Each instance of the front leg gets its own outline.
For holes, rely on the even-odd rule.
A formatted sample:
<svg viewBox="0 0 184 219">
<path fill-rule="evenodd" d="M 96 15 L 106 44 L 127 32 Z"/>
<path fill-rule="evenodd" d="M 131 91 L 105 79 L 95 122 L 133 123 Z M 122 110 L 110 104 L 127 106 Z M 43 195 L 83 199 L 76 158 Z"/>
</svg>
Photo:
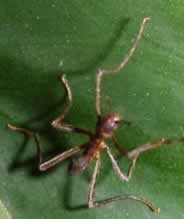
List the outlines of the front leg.
<svg viewBox="0 0 184 219">
<path fill-rule="evenodd" d="M 132 46 L 129 50 L 128 52 L 118 65 L 116 66 L 112 69 L 100 69 L 97 71 L 96 82 L 96 99 L 95 103 L 96 115 L 98 119 L 100 118 L 101 114 L 101 82 L 103 75 L 113 74 L 119 71 L 124 68 L 124 67 L 128 62 L 134 53 L 142 36 L 146 22 L 151 18 L 148 17 L 146 17 L 142 20 L 139 31 L 134 41 Z"/>
<path fill-rule="evenodd" d="M 64 110 L 65 111 L 54 120 L 51 123 L 52 126 L 57 129 L 68 132 L 72 132 L 81 133 L 89 136 L 90 138 L 93 135 L 91 131 L 81 128 L 73 127 L 72 125 L 68 124 L 66 124 L 63 122 L 66 115 L 69 111 L 71 107 L 72 103 L 72 93 L 69 85 L 67 80 L 66 79 L 64 75 L 63 75 L 59 78 L 60 80 L 64 86 L 67 94 L 67 101 Z"/>
</svg>

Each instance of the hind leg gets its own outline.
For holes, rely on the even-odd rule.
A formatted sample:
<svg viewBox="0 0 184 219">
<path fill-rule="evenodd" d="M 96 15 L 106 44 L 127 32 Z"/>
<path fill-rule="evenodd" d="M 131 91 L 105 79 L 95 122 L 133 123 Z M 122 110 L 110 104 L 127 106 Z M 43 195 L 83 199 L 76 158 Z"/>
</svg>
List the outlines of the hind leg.
<svg viewBox="0 0 184 219">
<path fill-rule="evenodd" d="M 57 155 L 50 159 L 46 161 L 43 161 L 43 157 L 41 151 L 40 142 L 37 134 L 28 129 L 16 127 L 12 125 L 8 124 L 8 126 L 11 130 L 20 132 L 33 137 L 35 141 L 37 150 L 38 160 L 38 169 L 41 171 L 45 171 L 49 169 L 59 163 L 60 163 L 66 159 L 72 156 L 78 152 L 79 152 L 81 148 L 85 146 L 85 144 L 74 147 Z"/>
</svg>

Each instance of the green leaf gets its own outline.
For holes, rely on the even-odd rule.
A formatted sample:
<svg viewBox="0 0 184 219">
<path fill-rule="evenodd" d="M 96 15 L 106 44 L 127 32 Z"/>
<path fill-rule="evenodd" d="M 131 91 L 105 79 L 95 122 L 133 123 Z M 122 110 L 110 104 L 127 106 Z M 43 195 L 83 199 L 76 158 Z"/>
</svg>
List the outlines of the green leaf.
<svg viewBox="0 0 184 219">
<path fill-rule="evenodd" d="M 9 213 L 6 208 L 0 200 L 0 218 L 5 219 L 11 219 L 11 217 Z"/>
<path fill-rule="evenodd" d="M 126 120 L 131 122 L 131 126 L 122 126 L 116 133 L 119 142 L 129 148 L 135 147 L 147 141 L 158 139 L 165 137 L 174 138 L 184 136 L 184 78 L 183 69 L 184 47 L 184 31 L 183 24 L 184 2 L 180 0 L 160 1 L 133 0 L 117 1 L 104 0 L 96 1 L 75 0 L 71 1 L 64 0 L 14 1 L 1 1 L 0 14 L 0 96 L 0 130 L 1 135 L 0 142 L 0 197 L 12 218 L 17 219 L 50 219 L 114 218 L 158 218 L 162 219 L 175 218 L 179 219 L 184 218 L 184 175 L 183 144 L 164 146 L 159 149 L 145 153 L 139 158 L 134 174 L 129 183 L 122 183 L 114 173 L 108 158 L 102 153 L 102 163 L 101 174 L 98 178 L 96 187 L 96 195 L 98 200 L 120 194 L 132 194 L 147 198 L 161 208 L 161 212 L 157 216 L 140 203 L 130 200 L 117 202 L 103 208 L 89 209 L 79 207 L 86 204 L 89 179 L 94 165 L 93 161 L 84 173 L 77 177 L 69 176 L 68 171 L 68 166 L 71 160 L 64 162 L 46 173 L 40 174 L 37 170 L 36 148 L 33 139 L 27 138 L 22 134 L 10 131 L 7 127 L 8 122 L 32 129 L 40 133 L 40 139 L 45 159 L 87 140 L 83 136 L 66 134 L 62 133 L 51 128 L 49 122 L 62 112 L 64 108 L 64 89 L 58 81 L 57 76 L 64 71 L 73 91 L 73 107 L 65 121 L 75 125 L 94 129 L 96 121 L 94 107 L 96 70 L 101 67 L 110 68 L 118 64 L 131 46 L 143 17 L 148 16 L 152 19 L 146 26 L 142 39 L 136 52 L 126 67 L 117 74 L 105 77 L 103 81 L 103 97 L 110 96 L 113 110 L 120 113 Z M 119 156 L 117 161 L 124 171 L 129 163 Z M 103 100 L 103 109 L 107 111 L 107 106 Z M 112 151 L 117 155 L 116 149 Z"/>
</svg>

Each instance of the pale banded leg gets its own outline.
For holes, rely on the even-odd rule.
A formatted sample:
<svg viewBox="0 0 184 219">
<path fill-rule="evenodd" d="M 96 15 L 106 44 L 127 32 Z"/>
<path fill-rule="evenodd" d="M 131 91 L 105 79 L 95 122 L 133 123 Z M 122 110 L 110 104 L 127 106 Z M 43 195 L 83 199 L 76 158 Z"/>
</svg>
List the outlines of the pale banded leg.
<svg viewBox="0 0 184 219">
<path fill-rule="evenodd" d="M 160 208 L 157 207 L 152 203 L 146 199 L 141 197 L 139 197 L 132 195 L 121 195 L 117 196 L 104 200 L 96 202 L 95 203 L 94 207 L 102 207 L 107 205 L 115 201 L 118 201 L 130 199 L 140 202 L 147 206 L 150 210 L 156 213 L 159 213 L 160 212 Z"/>
<path fill-rule="evenodd" d="M 115 171 L 119 176 L 121 180 L 126 181 L 127 181 L 130 179 L 136 164 L 137 159 L 139 156 L 141 154 L 149 150 L 155 149 L 165 144 L 173 144 L 177 143 L 184 142 L 184 137 L 180 138 L 172 139 L 163 139 L 165 138 L 156 141 L 148 142 L 143 145 L 139 146 L 136 148 L 129 151 L 125 149 L 124 148 L 120 149 L 120 145 L 118 145 L 118 149 L 122 154 L 122 155 L 126 156 L 131 159 L 131 162 L 127 174 L 121 171 L 115 159 L 112 154 L 109 147 L 106 144 L 106 149 L 109 156 L 111 160 L 113 167 Z M 146 199 L 130 195 L 126 195 L 120 196 L 122 195 L 115 197 L 114 197 L 110 199 L 106 200 L 101 203 L 102 206 L 112 202 L 113 201 L 123 200 L 129 198 L 139 201 L 143 203 L 148 206 L 151 210 L 155 212 L 159 212 L 160 210 L 159 208 L 155 207 L 152 203 L 147 200 Z M 116 145 L 117 147 L 117 143 L 116 141 Z"/>
<path fill-rule="evenodd" d="M 131 177 L 136 164 L 137 156 L 133 157 L 130 164 L 128 169 L 128 173 L 124 173 L 119 167 L 116 160 L 113 155 L 109 147 L 108 146 L 107 144 L 105 148 L 107 151 L 107 153 L 111 160 L 113 168 L 122 181 L 126 181 L 128 182 Z"/>
<path fill-rule="evenodd" d="M 147 151 L 161 147 L 163 145 L 168 144 L 166 145 L 172 144 L 184 142 L 184 137 L 173 139 L 167 139 L 163 138 L 159 140 L 153 141 L 148 142 L 135 148 L 136 149 L 129 150 L 125 149 L 122 145 L 118 144 L 115 138 L 113 136 L 113 140 L 114 144 L 118 150 L 122 155 L 127 157 L 131 159 L 131 163 L 129 167 L 128 176 L 130 177 L 132 174 L 133 170 L 134 170 L 137 159 L 139 156 L 141 154 Z M 115 160 L 114 162 L 116 162 Z"/>
<path fill-rule="evenodd" d="M 139 146 L 136 148 L 131 150 L 126 153 L 126 156 L 132 160 L 129 168 L 130 175 L 131 175 L 135 167 L 136 162 L 138 157 L 139 157 L 139 155 L 149 150 L 155 149 L 165 144 L 173 144 L 181 142 L 184 142 L 184 138 L 182 137 L 183 138 L 173 139 L 166 139 L 164 138 L 156 141 L 148 142 L 143 145 Z M 132 166 L 132 162 L 134 163 Z"/>
<path fill-rule="evenodd" d="M 65 107 L 64 112 L 54 120 L 51 123 L 52 126 L 57 129 L 68 132 L 73 132 L 85 134 L 89 136 L 90 137 L 92 136 L 92 132 L 88 130 L 82 128 L 74 127 L 70 124 L 66 124 L 63 122 L 65 117 L 68 113 L 71 107 L 72 103 L 72 93 L 69 85 L 67 79 L 66 81 L 65 75 L 63 75 L 59 78 L 60 80 L 64 86 L 67 94 L 67 101 Z"/>
<path fill-rule="evenodd" d="M 57 164 L 62 162 L 64 160 L 72 156 L 78 152 L 79 152 L 82 147 L 85 147 L 85 144 L 74 147 L 66 151 L 61 153 L 46 161 L 43 161 L 43 157 L 42 156 L 40 144 L 39 142 L 38 135 L 31 131 L 31 130 L 23 128 L 16 127 L 12 125 L 8 124 L 8 127 L 12 130 L 24 133 L 25 134 L 33 137 L 35 141 L 37 149 L 38 160 L 38 169 L 41 171 L 45 171 L 49 169 Z"/>
<path fill-rule="evenodd" d="M 180 137 L 182 138 L 171 139 L 167 139 L 163 138 L 159 140 L 148 142 L 140 146 L 138 146 L 138 147 L 127 152 L 126 156 L 129 158 L 133 158 L 135 157 L 139 158 L 137 157 L 144 152 L 146 152 L 146 151 L 158 148 L 163 145 L 168 144 L 166 145 L 173 144 L 183 142 L 184 142 L 184 137 Z"/>
<path fill-rule="evenodd" d="M 132 46 L 129 50 L 128 52 L 123 59 L 120 64 L 118 64 L 115 68 L 108 70 L 104 69 L 100 69 L 97 71 L 96 86 L 96 100 L 95 104 L 96 114 L 98 118 L 100 117 L 101 113 L 100 103 L 101 93 L 101 80 L 103 75 L 108 74 L 112 74 L 121 70 L 128 62 L 132 56 L 134 52 L 138 45 L 138 43 L 140 40 L 144 30 L 145 24 L 150 18 L 149 17 L 145 17 L 142 22 L 140 26 L 140 28 L 138 33 L 134 41 Z"/>
<path fill-rule="evenodd" d="M 95 206 L 96 204 L 94 201 L 94 197 L 95 187 L 97 174 L 99 173 L 100 165 L 100 155 L 96 161 L 95 167 L 90 181 L 88 195 L 88 207 L 90 208 L 97 207 Z"/>
<path fill-rule="evenodd" d="M 110 159 L 112 163 L 113 168 L 122 181 L 129 181 L 130 176 L 127 174 L 123 172 L 122 171 L 119 167 L 110 149 L 106 144 L 105 150 L 106 148 L 107 152 L 107 153 L 110 158 Z"/>
<path fill-rule="evenodd" d="M 97 175 L 99 171 L 100 165 L 100 157 L 99 157 L 96 162 L 95 166 L 91 179 L 89 186 L 88 197 L 88 206 L 89 208 L 98 207 L 102 207 L 115 201 L 125 200 L 126 199 L 132 199 L 139 202 L 143 203 L 145 205 L 153 211 L 158 213 L 160 210 L 159 208 L 155 207 L 152 203 L 145 199 L 141 197 L 139 197 L 132 195 L 121 195 L 110 198 L 100 201 L 94 201 L 94 196 L 96 180 Z M 121 176 L 123 180 L 127 180 L 125 179 L 127 178 L 124 173 L 122 173 L 118 166 L 118 171 L 117 168 L 116 170 Z M 112 156 L 110 155 L 112 155 L 111 153 L 107 148 L 108 154 L 108 155 Z M 115 160 L 114 157 L 112 162 L 112 158 L 113 156 L 109 158 L 111 158 L 112 164 L 114 161 Z M 113 166 L 115 169 L 116 167 L 115 167 L 113 163 Z M 119 172 L 119 171 L 121 172 L 120 174 Z M 117 166 L 117 164 L 115 165 Z M 110 154 L 109 153 L 110 152 Z"/>
</svg>

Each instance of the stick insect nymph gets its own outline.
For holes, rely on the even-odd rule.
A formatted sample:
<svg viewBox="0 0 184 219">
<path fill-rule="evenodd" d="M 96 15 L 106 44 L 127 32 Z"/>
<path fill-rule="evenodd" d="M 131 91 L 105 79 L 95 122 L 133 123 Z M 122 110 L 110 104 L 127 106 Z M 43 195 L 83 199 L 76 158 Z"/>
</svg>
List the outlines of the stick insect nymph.
<svg viewBox="0 0 184 219">
<path fill-rule="evenodd" d="M 122 181 L 127 181 L 130 179 L 136 164 L 137 159 L 139 155 L 146 151 L 157 148 L 164 144 L 173 144 L 179 142 L 184 142 L 184 138 L 171 139 L 165 139 L 163 138 L 159 140 L 145 143 L 144 145 L 141 145 L 136 148 L 131 150 L 127 150 L 117 143 L 113 134 L 114 130 L 117 129 L 119 124 L 123 122 L 123 118 L 119 114 L 114 112 L 110 112 L 102 116 L 100 104 L 101 96 L 101 80 L 104 75 L 113 74 L 121 70 L 128 62 L 132 56 L 136 49 L 139 41 L 143 33 L 145 25 L 149 18 L 145 17 L 142 22 L 138 33 L 134 41 L 132 46 L 121 62 L 113 69 L 108 70 L 106 69 L 98 69 L 96 76 L 96 96 L 95 107 L 97 120 L 96 129 L 94 132 L 82 128 L 74 127 L 70 124 L 65 124 L 64 119 L 66 115 L 69 111 L 72 103 L 72 93 L 69 85 L 64 75 L 60 77 L 60 79 L 65 88 L 67 95 L 67 102 L 63 113 L 59 116 L 53 121 L 51 123 L 52 126 L 57 129 L 68 132 L 74 132 L 86 135 L 89 137 L 89 141 L 83 144 L 72 148 L 46 161 L 43 161 L 40 145 L 37 135 L 29 129 L 21 128 L 12 125 L 8 125 L 11 130 L 19 131 L 34 137 L 36 143 L 38 156 L 39 158 L 39 163 L 38 167 L 40 171 L 45 171 L 66 159 L 73 156 L 81 150 L 83 150 L 82 155 L 78 158 L 74 158 L 71 172 L 76 175 L 77 175 L 86 168 L 91 160 L 96 160 L 96 162 L 89 185 L 88 195 L 87 197 L 88 207 L 90 208 L 103 206 L 115 201 L 123 200 L 128 199 L 132 199 L 142 203 L 155 212 L 159 212 L 160 209 L 144 198 L 133 195 L 121 195 L 113 197 L 100 201 L 95 201 L 94 196 L 96 178 L 100 168 L 100 154 L 102 150 L 106 151 L 111 161 L 114 170 Z M 109 137 L 114 143 L 114 144 L 123 156 L 130 159 L 130 165 L 127 173 L 123 172 L 118 165 L 109 147 L 105 141 Z"/>
</svg>

